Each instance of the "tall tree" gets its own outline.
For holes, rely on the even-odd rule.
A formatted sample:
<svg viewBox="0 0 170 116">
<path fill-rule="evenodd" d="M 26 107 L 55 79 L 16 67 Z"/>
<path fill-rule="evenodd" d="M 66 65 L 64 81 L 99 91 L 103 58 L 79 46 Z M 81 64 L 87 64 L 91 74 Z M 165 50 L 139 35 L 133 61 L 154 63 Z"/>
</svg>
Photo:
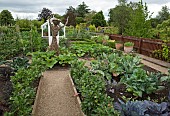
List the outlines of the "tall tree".
<svg viewBox="0 0 170 116">
<path fill-rule="evenodd" d="M 39 20 L 44 20 L 44 23 L 48 18 L 49 17 L 52 15 L 52 11 L 47 8 L 43 8 L 40 14 L 38 14 Z"/>
<path fill-rule="evenodd" d="M 84 21 L 88 24 L 91 24 L 93 16 L 96 14 L 96 11 L 92 11 L 88 13 L 85 15 Z"/>
<path fill-rule="evenodd" d="M 5 25 L 6 26 L 14 24 L 14 19 L 11 13 L 12 12 L 10 12 L 7 10 L 3 10 L 0 14 L 0 21 L 1 25 Z"/>
<path fill-rule="evenodd" d="M 130 36 L 143 37 L 150 37 L 149 29 L 151 29 L 151 24 L 150 20 L 151 16 L 149 14 L 146 3 L 144 5 L 142 1 L 142 0 L 140 1 L 142 2 L 135 3 L 137 2 L 132 3 L 132 2 L 128 5 L 131 7 L 132 11 L 130 15 L 130 21 L 129 19 L 128 24 L 125 30 L 125 34 Z"/>
<path fill-rule="evenodd" d="M 76 17 L 77 13 L 76 15 L 76 9 L 74 7 L 70 6 L 69 7 L 66 11 L 66 15 L 65 13 L 64 18 L 65 21 L 67 17 L 69 17 L 68 24 L 66 25 L 70 26 L 71 25 L 75 27 L 76 25 Z"/>
<path fill-rule="evenodd" d="M 78 5 L 77 9 L 76 7 L 77 16 L 79 17 L 83 17 L 84 18 L 86 14 L 90 12 L 90 9 L 87 8 L 90 7 L 86 5 L 85 2 L 82 2 L 82 4 Z"/>
<path fill-rule="evenodd" d="M 101 26 L 102 27 L 106 26 L 106 20 L 105 19 L 102 11 L 101 11 L 97 13 L 93 16 L 92 21 L 91 23 L 95 25 L 95 27 Z"/>
<path fill-rule="evenodd" d="M 170 10 L 166 5 L 162 7 L 161 11 L 159 11 L 157 17 L 156 15 L 156 19 L 160 20 L 159 21 L 159 23 L 161 23 L 166 20 L 170 18 L 170 14 L 169 10 Z"/>
<path fill-rule="evenodd" d="M 127 24 L 130 18 L 130 14 L 131 10 L 127 5 L 126 1 L 125 0 L 121 2 L 120 0 L 119 1 L 119 6 L 118 4 L 115 8 L 111 8 L 109 12 L 109 24 L 114 26 L 118 27 L 119 31 L 119 34 L 123 34 L 126 26 L 127 26 Z"/>
</svg>

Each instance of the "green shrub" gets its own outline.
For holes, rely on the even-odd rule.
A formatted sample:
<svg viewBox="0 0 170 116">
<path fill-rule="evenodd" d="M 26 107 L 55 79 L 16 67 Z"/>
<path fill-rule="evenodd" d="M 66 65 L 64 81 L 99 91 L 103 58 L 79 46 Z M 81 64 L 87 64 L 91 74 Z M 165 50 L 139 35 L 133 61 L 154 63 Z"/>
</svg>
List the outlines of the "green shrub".
<svg viewBox="0 0 170 116">
<path fill-rule="evenodd" d="M 115 48 L 115 40 L 108 40 L 107 42 L 109 47 L 114 48 Z"/>
</svg>

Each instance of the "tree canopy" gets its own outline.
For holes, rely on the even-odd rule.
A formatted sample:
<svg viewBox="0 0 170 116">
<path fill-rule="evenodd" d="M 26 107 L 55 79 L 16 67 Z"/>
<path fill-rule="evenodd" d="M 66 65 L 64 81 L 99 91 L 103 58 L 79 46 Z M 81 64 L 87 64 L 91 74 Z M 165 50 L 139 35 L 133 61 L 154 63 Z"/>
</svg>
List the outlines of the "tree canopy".
<svg viewBox="0 0 170 116">
<path fill-rule="evenodd" d="M 170 14 L 169 9 L 166 5 L 162 7 L 161 11 L 159 11 L 157 16 L 156 17 L 157 20 L 158 18 L 159 24 L 166 20 L 170 18 Z"/>
<path fill-rule="evenodd" d="M 38 14 L 39 20 L 44 20 L 44 23 L 48 18 L 49 17 L 52 15 L 52 11 L 47 8 L 43 8 L 40 14 Z"/>
<path fill-rule="evenodd" d="M 89 10 L 88 7 L 85 3 L 86 2 L 82 2 L 82 4 L 78 5 L 77 9 L 76 7 L 77 16 L 79 17 L 83 17 L 84 18 L 86 14 L 90 12 L 90 8 Z"/>
<path fill-rule="evenodd" d="M 149 14 L 146 3 L 144 5 L 142 1 L 137 3 L 136 2 L 132 3 L 132 1 L 129 5 L 129 7 L 132 9 L 130 13 L 130 18 L 127 24 L 127 27 L 125 29 L 125 34 L 130 36 L 143 37 L 150 37 L 149 29 L 151 29 L 151 24 L 150 20 L 149 20 L 151 16 L 149 16 Z"/>
<path fill-rule="evenodd" d="M 105 19 L 102 11 L 101 11 L 97 13 L 92 17 L 92 22 L 91 23 L 95 25 L 95 27 L 101 26 L 102 27 L 106 26 L 106 20 Z"/>
<path fill-rule="evenodd" d="M 75 27 L 76 25 L 76 9 L 74 7 L 70 6 L 69 7 L 66 11 L 66 14 L 64 15 L 65 19 L 68 17 L 69 17 L 68 24 L 66 25 L 70 26 L 71 25 Z"/>
<path fill-rule="evenodd" d="M 130 14 L 131 10 L 130 9 L 127 5 L 127 3 L 125 3 L 119 2 L 119 6 L 118 4 L 115 8 L 111 8 L 109 11 L 109 24 L 114 26 L 118 27 L 119 31 L 119 34 L 123 34 L 126 26 L 127 26 L 127 24 L 130 18 Z"/>
<path fill-rule="evenodd" d="M 8 26 L 13 24 L 14 23 L 14 19 L 10 11 L 7 10 L 3 10 L 0 14 L 0 24 L 4 26 Z"/>
</svg>

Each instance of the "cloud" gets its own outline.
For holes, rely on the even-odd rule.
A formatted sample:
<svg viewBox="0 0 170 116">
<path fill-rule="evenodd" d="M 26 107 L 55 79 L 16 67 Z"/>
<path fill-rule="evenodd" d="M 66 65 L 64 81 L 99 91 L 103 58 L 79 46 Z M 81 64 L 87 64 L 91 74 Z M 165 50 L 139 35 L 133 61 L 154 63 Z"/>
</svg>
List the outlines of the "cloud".
<svg viewBox="0 0 170 116">
<path fill-rule="evenodd" d="M 142 0 L 143 2 L 146 2 L 147 4 L 157 4 L 158 5 L 166 4 L 166 3 L 170 2 L 169 0 Z M 131 1 L 136 2 L 140 1 L 140 0 L 131 0 Z M 130 1 L 130 0 L 129 0 Z"/>
<path fill-rule="evenodd" d="M 5 9 L 11 11 L 11 14 L 12 12 L 14 18 L 16 18 L 16 16 L 23 18 L 27 17 L 27 16 L 35 19 L 36 17 L 37 19 L 38 15 L 44 7 L 50 9 L 53 13 L 57 13 L 61 15 L 65 14 L 67 8 L 69 8 L 69 6 L 73 6 L 75 8 L 84 1 L 87 6 L 90 6 L 88 7 L 92 10 L 98 11 L 97 12 L 102 10 L 106 18 L 108 17 L 108 13 L 110 8 L 114 8 L 118 3 L 117 0 L 93 0 L 93 2 L 90 0 L 57 0 L 59 1 L 51 0 L 22 0 L 24 1 L 18 0 L 0 0 L 0 11 L 5 10 Z M 158 11 L 160 11 L 162 6 L 166 4 L 169 8 L 170 6 L 170 1 L 168 0 L 143 0 L 143 2 L 146 2 L 150 11 L 155 13 L 153 14 L 156 15 Z M 141 0 L 139 0 L 130 0 L 128 1 L 137 2 Z"/>
</svg>

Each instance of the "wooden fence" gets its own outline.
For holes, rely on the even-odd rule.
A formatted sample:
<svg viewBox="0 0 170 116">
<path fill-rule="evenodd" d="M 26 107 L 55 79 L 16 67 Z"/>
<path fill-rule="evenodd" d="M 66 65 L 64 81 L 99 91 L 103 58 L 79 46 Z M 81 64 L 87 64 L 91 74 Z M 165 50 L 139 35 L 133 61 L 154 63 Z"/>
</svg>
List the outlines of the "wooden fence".
<svg viewBox="0 0 170 116">
<path fill-rule="evenodd" d="M 157 50 L 163 49 L 162 48 L 163 41 L 161 40 L 156 39 L 140 38 L 128 36 L 117 35 L 115 34 L 111 34 L 109 35 L 110 39 L 120 41 L 124 42 L 123 43 L 128 41 L 133 42 L 134 42 L 134 48 L 138 53 L 149 56 L 152 56 L 154 51 Z"/>
</svg>

